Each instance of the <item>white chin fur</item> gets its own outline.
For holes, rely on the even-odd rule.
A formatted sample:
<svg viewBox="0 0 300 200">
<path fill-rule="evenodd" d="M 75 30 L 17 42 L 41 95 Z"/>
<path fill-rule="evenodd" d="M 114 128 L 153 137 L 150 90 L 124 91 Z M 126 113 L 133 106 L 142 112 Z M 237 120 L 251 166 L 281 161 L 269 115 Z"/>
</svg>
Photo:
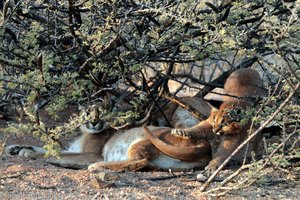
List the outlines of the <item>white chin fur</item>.
<svg viewBox="0 0 300 200">
<path fill-rule="evenodd" d="M 219 132 L 215 133 L 220 136 L 224 134 L 223 133 Z"/>
<path fill-rule="evenodd" d="M 92 134 L 101 132 L 102 129 L 100 130 L 93 128 L 91 129 L 86 127 L 88 126 L 84 125 L 86 124 L 80 126 L 80 128 L 81 132 L 86 133 Z"/>
</svg>

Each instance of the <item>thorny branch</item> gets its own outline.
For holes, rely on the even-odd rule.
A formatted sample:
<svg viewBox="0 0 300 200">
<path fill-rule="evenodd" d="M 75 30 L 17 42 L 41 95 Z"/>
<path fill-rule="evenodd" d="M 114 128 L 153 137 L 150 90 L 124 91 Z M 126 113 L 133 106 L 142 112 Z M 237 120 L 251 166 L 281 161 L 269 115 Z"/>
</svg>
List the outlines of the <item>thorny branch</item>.
<svg viewBox="0 0 300 200">
<path fill-rule="evenodd" d="M 295 94 L 299 89 L 300 87 L 300 83 L 298 82 L 296 86 L 293 89 L 293 90 L 289 95 L 281 104 L 271 116 L 253 133 L 241 144 L 235 149 L 232 153 L 218 168 L 209 178 L 205 183 L 200 189 L 201 192 L 205 191 L 211 182 L 215 177 L 224 167 L 234 155 L 240 151 L 243 147 L 261 131 L 272 122 L 272 121 L 278 114 L 289 102 Z"/>
<path fill-rule="evenodd" d="M 299 7 L 295 0 L 287 1 L 278 0 L 266 3 L 256 2 L 224 1 L 219 5 L 208 3 L 202 6 L 200 1 L 134 1 L 130 0 L 109 2 L 84 0 L 78 3 L 74 0 L 62 1 L 39 1 L 25 0 L 21 1 L 5 1 L 0 34 L 0 74 L 1 98 L 9 93 L 21 91 L 26 113 L 42 126 L 46 126 L 36 113 L 32 114 L 31 109 L 39 102 L 47 102 L 44 108 L 56 113 L 70 105 L 85 104 L 89 105 L 107 98 L 116 98 L 130 90 L 130 98 L 122 99 L 132 107 L 131 100 L 138 99 L 137 117 L 116 125 L 115 130 L 139 125 L 148 121 L 155 109 L 164 110 L 156 104 L 159 100 L 176 94 L 168 94 L 167 81 L 172 79 L 181 84 L 180 88 L 186 86 L 199 91 L 197 96 L 202 98 L 216 87 L 221 87 L 230 73 L 239 68 L 254 67 L 258 62 L 264 77 L 269 75 L 270 88 L 275 81 L 294 83 L 294 79 L 288 80 L 294 75 L 299 82 L 299 31 L 298 20 L 300 16 Z M 267 61 L 265 55 L 280 56 L 288 66 Z M 284 106 L 289 98 L 281 104 L 273 115 L 262 125 L 258 131 L 268 124 Z M 135 76 L 146 69 L 154 69 L 154 76 L 149 76 L 145 73 L 144 80 Z M 230 158 L 228 158 L 203 186 L 202 190 L 206 190 L 211 181 Z M 283 100 L 285 96 L 275 96 L 283 90 L 282 83 L 278 83 L 272 95 Z M 36 59 L 40 54 L 44 55 L 40 63 Z M 145 101 L 140 101 L 140 96 L 146 95 Z M 73 129 L 80 121 L 74 120 Z M 187 106 L 194 115 L 200 115 Z M 183 74 L 182 69 L 190 72 Z M 192 65 L 198 66 L 195 71 Z M 300 88 L 298 83 L 295 90 Z M 120 87 L 127 88 L 120 91 Z"/>
<path fill-rule="evenodd" d="M 254 176 L 256 175 L 270 163 L 272 164 L 270 160 L 274 155 L 277 152 L 284 146 L 287 141 L 297 133 L 296 129 L 295 131 L 287 136 L 267 157 L 265 161 L 264 160 L 260 160 L 260 161 L 254 163 L 241 166 L 238 170 L 229 176 L 224 180 L 220 183 L 220 186 L 214 189 L 207 191 L 207 193 L 213 196 L 222 196 L 229 192 L 229 191 L 233 190 L 246 183 L 250 181 L 250 182 L 247 186 L 251 185 L 258 177 L 257 177 L 250 176 L 242 181 L 240 181 L 234 185 L 230 187 L 223 188 L 224 185 L 238 175 L 243 171 L 252 167 L 255 165 L 261 164 L 258 169 L 255 169 L 255 171 L 253 173 Z M 221 190 L 226 190 L 223 192 L 221 192 L 217 194 L 215 194 L 213 193 Z M 253 179 L 251 182 L 250 179 Z"/>
</svg>

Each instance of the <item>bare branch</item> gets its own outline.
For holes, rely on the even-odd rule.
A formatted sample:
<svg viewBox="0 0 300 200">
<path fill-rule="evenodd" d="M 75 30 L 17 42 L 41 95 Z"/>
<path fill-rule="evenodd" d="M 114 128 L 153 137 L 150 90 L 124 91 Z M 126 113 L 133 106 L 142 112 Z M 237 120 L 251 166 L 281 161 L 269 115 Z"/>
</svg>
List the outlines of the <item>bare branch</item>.
<svg viewBox="0 0 300 200">
<path fill-rule="evenodd" d="M 285 100 L 285 101 L 280 104 L 280 105 L 272 115 L 253 133 L 241 144 L 235 149 L 232 153 L 218 168 L 209 178 L 205 183 L 200 189 L 200 191 L 204 192 L 211 182 L 215 177 L 224 167 L 234 155 L 240 151 L 248 142 L 252 139 L 261 131 L 268 125 L 270 124 L 270 123 L 278 114 L 289 102 L 297 91 L 299 90 L 300 86 L 300 81 L 293 89 L 293 90 Z"/>
</svg>

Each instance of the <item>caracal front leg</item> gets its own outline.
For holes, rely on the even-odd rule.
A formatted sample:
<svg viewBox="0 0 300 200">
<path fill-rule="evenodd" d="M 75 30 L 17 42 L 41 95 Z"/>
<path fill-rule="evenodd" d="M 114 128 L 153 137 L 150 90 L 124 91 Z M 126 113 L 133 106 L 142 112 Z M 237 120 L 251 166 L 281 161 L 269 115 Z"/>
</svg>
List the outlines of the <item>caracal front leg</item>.
<svg viewBox="0 0 300 200">
<path fill-rule="evenodd" d="M 81 169 L 86 168 L 91 164 L 103 159 L 101 155 L 102 154 L 90 153 L 80 153 L 66 152 L 62 151 L 59 156 L 60 157 L 45 157 L 46 150 L 40 147 L 23 145 L 9 145 L 5 150 L 6 155 L 12 156 L 13 155 L 19 155 L 17 156 L 33 159 L 45 159 L 45 161 L 51 164 L 62 167 L 76 169 Z"/>
<path fill-rule="evenodd" d="M 83 153 L 65 152 L 61 152 L 60 156 L 59 158 L 53 157 L 46 158 L 46 162 L 50 163 L 54 165 L 66 168 L 77 169 L 87 169 L 90 164 L 103 160 L 102 155 L 97 153 Z"/>
<path fill-rule="evenodd" d="M 33 146 L 27 145 L 11 145 L 5 148 L 5 154 L 8 156 L 17 155 L 23 157 L 34 159 L 41 158 L 45 156 L 46 150 L 40 147 Z"/>
<path fill-rule="evenodd" d="M 210 116 L 205 120 L 200 122 L 196 125 L 190 128 L 182 129 L 172 129 L 171 132 L 172 135 L 185 139 L 206 139 L 213 138 L 213 129 L 212 125 L 215 117 L 218 112 L 218 110 L 212 110 Z"/>
<path fill-rule="evenodd" d="M 179 137 L 185 139 L 205 139 L 210 138 L 213 134 L 212 127 L 211 123 L 210 123 L 205 120 L 194 126 L 190 128 L 182 129 L 173 129 L 171 130 L 171 134 L 177 137 Z"/>
<path fill-rule="evenodd" d="M 109 162 L 103 161 L 97 162 L 92 164 L 88 166 L 88 170 L 91 171 L 98 171 L 104 168 L 104 169 L 108 169 L 116 171 L 137 171 L 144 168 L 148 165 L 149 161 L 147 158 L 143 158 L 145 159 L 130 159 L 122 161 L 107 161 Z"/>
<path fill-rule="evenodd" d="M 128 159 L 120 161 L 103 161 L 92 164 L 88 167 L 88 170 L 93 171 L 97 171 L 102 169 L 103 168 L 109 169 L 117 171 L 137 171 L 147 167 L 150 162 L 150 161 L 158 152 L 158 151 L 151 142 L 147 140 L 143 140 L 143 141 L 138 142 L 129 147 L 127 155 Z"/>
<path fill-rule="evenodd" d="M 210 174 L 217 170 L 217 169 L 232 153 L 236 148 L 240 145 L 244 138 L 242 135 L 224 135 L 220 144 L 217 150 L 217 151 L 213 157 L 213 158 L 205 168 L 207 174 Z"/>
<path fill-rule="evenodd" d="M 190 128 L 188 129 L 173 129 L 171 130 L 171 134 L 177 137 L 184 139 L 191 139 L 193 137 L 193 133 Z"/>
</svg>

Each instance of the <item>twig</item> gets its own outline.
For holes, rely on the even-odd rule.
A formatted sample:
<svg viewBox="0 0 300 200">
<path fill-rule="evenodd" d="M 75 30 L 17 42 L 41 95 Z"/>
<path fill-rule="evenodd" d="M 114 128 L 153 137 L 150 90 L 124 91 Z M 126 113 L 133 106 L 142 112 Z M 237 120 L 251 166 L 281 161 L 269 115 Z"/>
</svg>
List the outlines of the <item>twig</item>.
<svg viewBox="0 0 300 200">
<path fill-rule="evenodd" d="M 0 58 L 0 63 L 4 63 L 2 64 L 7 65 L 15 67 L 21 69 L 32 69 L 32 68 L 27 66 L 26 68 L 24 65 L 22 65 L 18 64 L 12 61 L 6 60 L 2 58 Z"/>
<path fill-rule="evenodd" d="M 205 183 L 200 189 L 201 192 L 205 191 L 206 189 L 214 178 L 237 152 L 238 152 L 252 139 L 264 128 L 275 118 L 280 111 L 284 108 L 294 95 L 296 92 L 300 87 L 300 82 L 298 82 L 298 83 L 293 90 L 285 100 L 277 109 L 261 126 L 252 134 L 241 144 L 235 149 L 232 153 L 218 168 L 209 178 Z"/>
<path fill-rule="evenodd" d="M 250 168 L 253 164 L 246 164 L 248 165 L 243 165 L 237 170 L 232 174 L 225 179 L 225 180 L 220 183 L 221 187 L 222 186 L 224 185 L 235 177 L 237 176 L 243 171 Z"/>
<path fill-rule="evenodd" d="M 128 123 L 125 124 L 121 126 L 116 126 L 118 127 L 110 125 L 113 129 L 118 130 L 126 128 L 133 126 L 139 126 L 147 122 L 147 121 L 150 117 L 152 112 L 155 107 L 155 103 L 153 101 L 152 104 L 149 109 L 146 116 L 142 119 L 136 122 Z M 158 98 L 161 97 L 164 90 L 163 87 L 162 87 L 160 91 L 155 100 L 156 102 Z"/>
<path fill-rule="evenodd" d="M 146 78 L 143 72 L 141 71 L 139 72 L 141 73 L 143 80 L 143 88 L 145 88 L 153 103 L 153 105 L 155 105 L 166 121 L 168 125 L 168 126 L 172 127 L 172 125 L 163 111 L 157 101 L 161 95 L 160 95 L 156 98 L 155 99 L 151 92 L 149 88 L 147 83 L 146 82 Z M 150 114 L 150 116 L 153 110 L 152 108 L 150 113 L 149 111 L 148 114 Z M 162 92 L 161 93 L 162 95 Z"/>
<path fill-rule="evenodd" d="M 234 70 L 242 68 L 246 68 L 250 66 L 255 63 L 258 59 L 257 57 L 255 57 L 248 59 L 244 59 L 237 67 L 224 72 L 223 74 L 216 79 L 210 83 L 209 84 L 211 85 L 207 86 L 206 86 L 196 94 L 196 96 L 203 97 L 207 94 L 216 87 L 213 85 L 222 84 L 223 84 L 228 77 Z"/>
<path fill-rule="evenodd" d="M 192 106 L 184 103 L 181 101 L 180 101 L 178 97 L 174 96 L 163 95 L 165 98 L 177 104 L 181 107 L 190 112 L 191 112 L 191 114 L 195 117 L 200 120 L 203 120 L 203 113 L 198 112 L 198 110 Z"/>
<path fill-rule="evenodd" d="M 184 174 L 173 175 L 163 176 L 155 177 L 143 178 L 144 180 L 157 181 L 165 180 L 169 179 L 178 178 L 186 176 L 192 176 L 197 174 L 195 173 L 182 173 Z"/>
<path fill-rule="evenodd" d="M 15 174 L 4 176 L 5 175 L 0 175 L 0 179 L 4 180 L 2 179 L 8 179 L 17 178 L 27 173 L 28 172 L 22 171 L 24 172 L 20 172 Z"/>
<path fill-rule="evenodd" d="M 229 192 L 229 191 L 233 190 L 237 188 L 251 179 L 253 176 L 249 176 L 249 177 L 238 183 L 230 187 L 218 187 L 207 191 L 207 193 L 211 193 L 216 191 L 225 190 L 227 190 L 216 195 L 211 195 L 214 196 L 222 196 Z M 274 155 L 278 150 L 284 146 L 285 142 L 289 140 L 293 135 L 297 133 L 295 130 L 294 132 L 287 137 L 284 141 L 275 148 L 264 162 L 253 174 L 254 176 L 256 175 L 270 162 L 270 158 L 274 156 Z M 224 185 L 231 180 L 236 176 L 243 170 L 251 167 L 254 165 L 259 164 L 257 163 L 258 162 L 242 166 L 239 170 L 224 180 L 221 184 L 221 186 Z M 257 180 L 258 178 L 266 173 L 262 174 L 261 173 L 259 177 L 254 177 L 254 180 L 247 184 L 249 186 Z M 261 162 L 263 161 L 258 161 Z"/>
<path fill-rule="evenodd" d="M 87 59 L 86 60 L 81 66 L 79 70 L 79 74 L 80 73 L 85 70 L 89 63 L 93 61 L 93 60 L 102 56 L 106 54 L 112 50 L 122 45 L 122 40 L 126 40 L 123 38 L 122 39 L 120 35 L 118 35 L 110 41 L 104 48 L 95 55 L 92 56 Z"/>
<path fill-rule="evenodd" d="M 187 74 L 173 74 L 172 73 L 171 78 L 187 78 L 196 83 L 207 86 L 212 87 L 221 87 L 222 85 L 217 83 L 211 82 L 212 83 L 208 83 L 199 79 L 199 78 L 194 77 L 193 75 Z M 181 81 L 176 81 L 179 82 Z"/>
</svg>

